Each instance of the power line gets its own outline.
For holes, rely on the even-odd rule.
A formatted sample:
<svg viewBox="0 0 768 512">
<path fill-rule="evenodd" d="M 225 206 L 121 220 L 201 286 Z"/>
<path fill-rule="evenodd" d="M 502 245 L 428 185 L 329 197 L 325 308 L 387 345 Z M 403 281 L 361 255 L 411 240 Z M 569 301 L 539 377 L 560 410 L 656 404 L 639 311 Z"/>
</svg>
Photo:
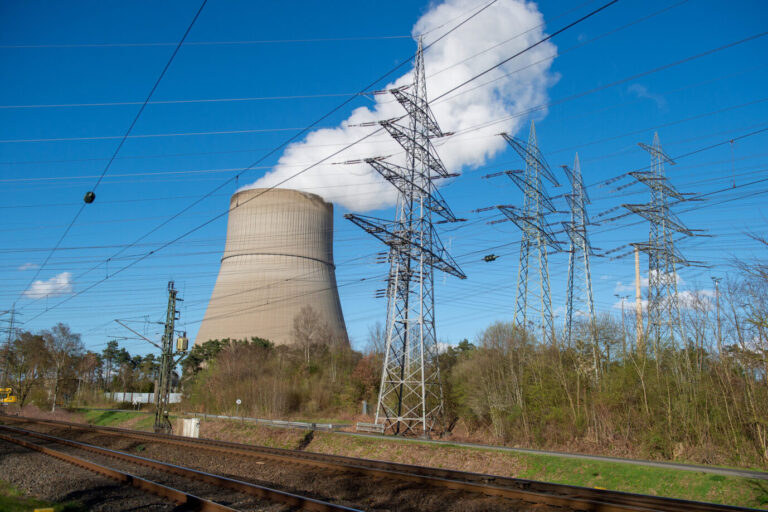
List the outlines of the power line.
<svg viewBox="0 0 768 512">
<path fill-rule="evenodd" d="M 137 239 L 134 244 L 142 240 L 187 211 L 203 200 L 238 178 L 242 174 L 258 164 L 291 142 L 305 133 L 353 100 L 357 96 L 352 96 L 309 125 L 270 151 L 239 173 L 213 189 Z M 267 190 L 274 188 L 320 164 L 359 142 L 365 140 L 377 132 L 372 132 L 318 162 L 300 171 Z M 429 48 L 494 4 L 498 0 L 492 0 L 471 15 L 436 39 L 425 48 Z M 168 246 L 222 217 L 228 214 L 229 210 L 223 213 L 183 234 L 160 247 L 158 251 Z M 360 93 L 366 91 L 385 78 L 399 69 L 411 60 L 412 56 L 396 65 L 384 74 L 362 89 Z M 127 269 L 155 253 L 155 251 L 150 251 L 140 258 L 116 271 L 114 275 Z M 83 293 L 109 278 L 109 276 L 101 280 L 60 302 L 62 304 Z M 83 204 L 72 222 L 55 246 L 59 246 L 84 208 Z M 54 248 L 46 259 L 44 264 L 39 268 L 27 288 L 32 284 L 54 252 Z M 255 199 L 264 193 L 249 198 L 246 202 Z M 125 248 L 116 253 L 116 256 L 123 252 Z M 35 317 L 39 317 L 45 311 Z M 203 1 L 204 6 L 207 0 Z"/>
<path fill-rule="evenodd" d="M 391 36 L 376 36 L 311 38 L 256 40 L 222 41 L 196 41 L 186 42 L 187 46 L 207 46 L 240 45 L 275 44 L 302 43 L 370 41 L 379 40 L 408 39 L 413 36 L 407 35 L 393 35 Z M 137 47 L 161 47 L 174 46 L 178 43 L 166 42 L 137 42 L 133 43 L 81 43 L 59 44 L 12 44 L 0 45 L 0 49 L 25 49 L 82 48 L 114 48 Z"/>
<path fill-rule="evenodd" d="M 346 97 L 352 95 L 367 95 L 371 93 L 329 93 L 323 94 L 287 95 L 253 97 L 231 98 L 194 99 L 182 100 L 156 100 L 147 102 L 148 105 L 183 104 L 208 103 L 252 102 L 259 101 L 267 101 L 324 98 L 341 97 Z M 124 106 L 143 105 L 142 101 L 115 101 L 111 102 L 75 103 L 43 104 L 7 105 L 0 105 L 0 109 L 33 109 L 54 108 L 87 107 Z"/>
<path fill-rule="evenodd" d="M 448 91 L 451 92 L 507 62 L 585 20 L 617 2 L 619 0 L 612 0 L 601 7 L 562 28 L 514 55 L 473 78 Z M 229 213 L 229 209 L 224 212 L 203 223 L 196 226 L 164 244 L 155 251 L 151 251 L 111 274 L 115 275 L 124 271 L 156 253 L 215 221 Z M 267 191 L 277 187 L 341 153 L 356 144 L 365 140 L 383 129 L 379 128 L 355 141 L 315 163 L 297 172 L 261 193 L 248 199 L 248 201 L 255 199 Z M 135 241 L 137 243 L 222 188 L 248 170 L 247 169 L 229 179 L 183 209 Z M 354 98 L 351 97 L 292 137 L 253 163 L 252 166 L 257 165 L 266 158 L 277 151 L 350 102 Z M 467 18 L 424 48 L 426 50 L 469 21 L 495 3 L 497 0 L 492 0 Z M 30 320 L 34 320 L 46 312 L 86 292 L 109 278 L 107 276 L 40 313 Z M 363 89 L 363 91 L 370 89 L 381 80 L 401 67 L 411 58 L 398 64 L 385 74 Z"/>
<path fill-rule="evenodd" d="M 176 47 L 149 93 L 144 103 L 137 113 L 121 141 L 99 177 L 89 193 L 93 194 L 98 187 L 124 143 L 126 139 L 137 122 L 148 102 L 177 54 L 180 48 L 199 16 L 208 0 L 203 0 L 199 8 Z M 83 211 L 86 205 L 89 201 L 87 199 L 80 207 L 70 223 L 61 236 L 51 251 L 37 270 L 27 287 L 31 286 L 54 254 L 57 248 L 63 241 Z"/>
</svg>

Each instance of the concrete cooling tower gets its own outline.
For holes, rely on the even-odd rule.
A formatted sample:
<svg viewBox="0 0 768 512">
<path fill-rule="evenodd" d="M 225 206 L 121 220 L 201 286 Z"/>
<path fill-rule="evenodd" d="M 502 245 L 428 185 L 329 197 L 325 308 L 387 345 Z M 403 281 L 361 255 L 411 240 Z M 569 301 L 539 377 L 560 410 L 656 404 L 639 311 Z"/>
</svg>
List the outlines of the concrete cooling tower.
<svg viewBox="0 0 768 512">
<path fill-rule="evenodd" d="M 340 339 L 348 341 L 337 288 L 333 258 L 333 205 L 316 195 L 288 189 L 252 189 L 239 191 L 231 197 L 226 243 L 219 274 L 205 316 L 195 340 L 196 345 L 212 339 L 242 339 L 257 336 L 279 344 L 290 344 L 294 342 L 292 334 L 295 316 L 306 306 L 310 306 Z"/>
</svg>

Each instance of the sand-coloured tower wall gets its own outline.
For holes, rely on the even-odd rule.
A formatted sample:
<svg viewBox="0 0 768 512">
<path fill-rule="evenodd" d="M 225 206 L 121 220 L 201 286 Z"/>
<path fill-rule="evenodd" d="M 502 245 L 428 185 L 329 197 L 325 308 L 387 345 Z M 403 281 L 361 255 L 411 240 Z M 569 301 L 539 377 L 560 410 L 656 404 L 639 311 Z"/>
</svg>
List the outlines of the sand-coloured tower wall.
<svg viewBox="0 0 768 512">
<path fill-rule="evenodd" d="M 288 189 L 250 189 L 238 192 L 231 197 L 225 250 L 221 260 L 220 271 L 206 313 L 195 340 L 197 345 L 211 339 L 262 337 L 278 344 L 291 344 L 294 318 L 306 306 L 313 308 L 338 338 L 348 341 L 337 289 L 333 256 L 333 205 L 316 195 Z"/>
</svg>

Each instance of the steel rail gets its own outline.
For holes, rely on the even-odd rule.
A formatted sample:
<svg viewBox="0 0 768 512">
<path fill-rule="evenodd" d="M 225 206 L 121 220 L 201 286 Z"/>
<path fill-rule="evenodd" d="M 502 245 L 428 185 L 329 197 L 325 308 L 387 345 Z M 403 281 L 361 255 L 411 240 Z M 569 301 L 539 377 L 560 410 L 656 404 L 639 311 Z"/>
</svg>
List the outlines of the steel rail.
<svg viewBox="0 0 768 512">
<path fill-rule="evenodd" d="M 0 439 L 44 454 L 84 468 L 88 470 L 115 480 L 119 482 L 156 495 L 174 502 L 179 505 L 183 505 L 188 509 L 203 512 L 237 512 L 237 510 L 155 482 L 124 472 L 100 465 L 78 457 L 19 439 L 0 433 Z"/>
<path fill-rule="evenodd" d="M 739 512 L 754 511 L 758 509 L 709 503 L 552 483 L 486 474 L 390 462 L 251 445 L 206 439 L 195 439 L 173 435 L 142 432 L 112 427 L 104 427 L 54 420 L 42 420 L 2 415 L 0 419 L 70 428 L 90 432 L 100 433 L 228 453 L 290 462 L 380 477 L 394 478 L 429 485 L 510 498 L 533 503 L 541 503 L 578 510 L 614 512 L 641 511 L 662 511 L 699 512 L 708 511 Z"/>
<path fill-rule="evenodd" d="M 0 429 L 19 434 L 63 445 L 137 464 L 180 476 L 190 479 L 201 481 L 221 487 L 304 510 L 316 512 L 343 511 L 352 512 L 360 512 L 359 510 L 314 499 L 218 475 L 155 460 L 97 446 L 24 429 L 0 425 Z M 0 434 L 0 439 L 21 443 L 28 447 L 35 446 L 41 451 L 46 450 L 99 467 L 97 464 L 9 436 Z M 232 511 L 234 509 L 212 502 L 208 502 L 224 508 L 205 508 L 200 510 L 221 510 Z M 193 499 L 205 500 L 190 495 Z M 134 478 L 140 478 L 130 475 Z"/>
</svg>

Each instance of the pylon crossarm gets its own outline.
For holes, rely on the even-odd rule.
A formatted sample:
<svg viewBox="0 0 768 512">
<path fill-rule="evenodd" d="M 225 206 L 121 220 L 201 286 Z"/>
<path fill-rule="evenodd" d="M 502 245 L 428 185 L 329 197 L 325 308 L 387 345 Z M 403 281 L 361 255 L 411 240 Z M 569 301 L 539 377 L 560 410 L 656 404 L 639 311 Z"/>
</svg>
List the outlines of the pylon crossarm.
<svg viewBox="0 0 768 512">
<path fill-rule="evenodd" d="M 530 147 L 526 142 L 516 138 L 506 133 L 501 133 L 501 135 L 507 142 L 519 155 L 525 162 L 532 160 L 537 164 L 542 175 L 554 185 L 559 187 L 560 185 L 538 147 Z"/>
<path fill-rule="evenodd" d="M 636 247 L 641 251 L 657 259 L 665 259 L 671 263 L 676 265 L 691 266 L 697 266 L 703 262 L 691 261 L 684 258 L 676 248 L 673 249 L 669 247 L 659 246 L 649 243 L 644 242 L 630 244 L 634 247 Z"/>
<path fill-rule="evenodd" d="M 406 194 L 413 190 L 418 191 L 422 196 L 427 198 L 425 204 L 429 210 L 450 222 L 455 222 L 458 220 L 437 190 L 430 191 L 412 182 L 409 176 L 407 168 L 385 161 L 371 159 L 368 163 L 383 177 L 397 188 L 401 193 Z"/>
<path fill-rule="evenodd" d="M 523 173 L 525 171 L 516 171 L 506 171 L 507 175 L 523 193 L 527 193 L 529 190 L 535 193 L 542 205 L 553 213 L 557 210 L 548 195 L 534 184 L 529 181 Z"/>
<path fill-rule="evenodd" d="M 646 185 L 650 188 L 658 192 L 662 192 L 667 196 L 672 197 L 681 201 L 686 201 L 685 195 L 676 190 L 665 177 L 654 176 L 653 172 L 643 171 L 636 171 L 628 173 L 640 182 Z"/>
<path fill-rule="evenodd" d="M 688 236 L 692 236 L 695 234 L 689 229 L 667 208 L 645 204 L 625 204 L 621 205 L 634 213 L 639 215 L 654 224 L 662 225 Z"/>
<path fill-rule="evenodd" d="M 516 225 L 523 231 L 531 231 L 541 234 L 548 244 L 556 248 L 560 248 L 561 243 L 555 237 L 548 225 L 543 222 L 543 216 L 541 213 L 536 217 L 521 215 L 517 213 L 518 209 L 514 209 L 507 206 L 498 206 L 497 208 L 505 215 Z"/>
<path fill-rule="evenodd" d="M 427 179 L 433 179 L 454 177 L 458 174 L 448 172 L 441 160 L 430 143 L 428 139 L 424 139 L 424 143 L 418 141 L 414 138 L 410 128 L 403 127 L 398 124 L 393 122 L 386 121 L 381 124 L 397 142 L 401 145 L 408 155 L 412 156 L 427 169 Z"/>
<path fill-rule="evenodd" d="M 419 252 L 424 254 L 424 264 L 437 270 L 445 272 L 461 279 L 465 279 L 466 277 L 441 243 L 432 226 L 431 230 L 433 250 L 428 248 L 400 234 L 400 230 L 391 229 L 395 227 L 400 227 L 399 223 L 376 218 L 351 214 L 345 214 L 345 218 L 356 224 L 386 244 L 397 248 L 400 253 L 410 255 L 411 259 L 418 261 Z"/>
<path fill-rule="evenodd" d="M 444 134 L 438 124 L 431 110 L 428 106 L 424 107 L 425 102 L 420 100 L 410 93 L 402 89 L 395 89 L 390 92 L 404 108 L 408 112 L 409 116 L 419 115 L 422 120 L 426 123 L 424 127 L 428 133 L 430 137 L 442 137 Z"/>
<path fill-rule="evenodd" d="M 658 158 L 662 161 L 670 164 L 671 165 L 676 165 L 676 162 L 670 158 L 667 154 L 662 151 L 660 147 L 656 147 L 650 146 L 641 142 L 637 144 L 642 148 L 648 152 L 653 156 Z"/>
</svg>

